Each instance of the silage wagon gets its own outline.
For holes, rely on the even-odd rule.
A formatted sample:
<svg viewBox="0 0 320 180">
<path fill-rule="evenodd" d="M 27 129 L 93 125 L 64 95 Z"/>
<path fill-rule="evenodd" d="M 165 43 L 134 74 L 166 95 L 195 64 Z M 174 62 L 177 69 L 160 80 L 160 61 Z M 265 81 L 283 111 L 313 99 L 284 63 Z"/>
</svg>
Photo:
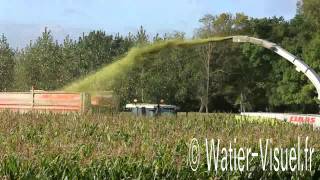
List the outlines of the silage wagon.
<svg viewBox="0 0 320 180">
<path fill-rule="evenodd" d="M 0 110 L 8 110 L 16 112 L 28 112 L 32 111 L 41 112 L 45 112 L 66 113 L 71 112 L 84 113 L 90 110 L 91 104 L 91 99 L 89 94 L 85 93 L 74 93 L 54 91 L 42 91 L 32 90 L 29 92 L 0 92 Z"/>
<path fill-rule="evenodd" d="M 96 109 L 108 107 L 112 107 L 113 104 L 112 95 L 104 93 L 101 93 L 97 95 L 91 95 L 88 93 L 80 92 L 82 93 L 76 92 L 50 91 L 32 90 L 28 92 L 0 92 L 0 111 L 3 111 L 7 110 L 15 112 L 19 112 L 23 113 L 32 111 L 36 112 L 45 113 L 51 112 L 56 113 L 86 113 Z"/>
</svg>

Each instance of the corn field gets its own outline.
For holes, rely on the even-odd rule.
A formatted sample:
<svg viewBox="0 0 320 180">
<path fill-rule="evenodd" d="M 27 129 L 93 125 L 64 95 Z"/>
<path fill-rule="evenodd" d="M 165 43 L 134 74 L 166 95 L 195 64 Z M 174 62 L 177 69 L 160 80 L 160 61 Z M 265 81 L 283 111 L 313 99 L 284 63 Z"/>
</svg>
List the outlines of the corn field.
<svg viewBox="0 0 320 180">
<path fill-rule="evenodd" d="M 262 171 L 258 161 L 250 161 L 250 172 L 207 172 L 207 165 L 203 162 L 197 171 L 192 171 L 188 164 L 189 139 L 196 138 L 200 139 L 209 138 L 222 139 L 222 144 L 226 145 L 236 137 L 238 146 L 244 145 L 254 148 L 258 147 L 259 138 L 272 138 L 275 144 L 291 148 L 296 141 L 297 136 L 310 138 L 310 143 L 316 150 L 320 148 L 320 139 L 318 130 L 314 130 L 308 126 L 299 126 L 274 120 L 260 119 L 250 119 L 240 118 L 233 114 L 200 114 L 196 113 L 180 114 L 175 117 L 143 118 L 131 116 L 127 114 L 89 114 L 85 115 L 73 114 L 64 115 L 52 114 L 22 114 L 4 112 L 0 114 L 0 173 L 1 179 L 163 179 L 167 178 L 174 179 L 225 179 L 229 178 L 242 179 L 273 178 L 278 179 L 282 178 L 295 179 L 306 177 L 317 177 L 320 160 L 320 155 L 316 152 L 313 162 L 313 170 L 298 173 Z M 202 152 L 206 149 L 201 146 Z"/>
</svg>

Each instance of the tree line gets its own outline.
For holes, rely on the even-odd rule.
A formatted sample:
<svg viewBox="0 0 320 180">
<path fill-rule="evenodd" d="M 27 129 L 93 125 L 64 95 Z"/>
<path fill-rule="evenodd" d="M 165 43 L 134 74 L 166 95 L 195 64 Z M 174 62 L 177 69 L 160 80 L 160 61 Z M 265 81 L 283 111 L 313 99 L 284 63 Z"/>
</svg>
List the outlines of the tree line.
<svg viewBox="0 0 320 180">
<path fill-rule="evenodd" d="M 230 42 L 218 42 L 194 47 L 166 49 L 156 54 L 146 56 L 144 61 L 140 61 L 129 71 L 118 77 L 113 90 L 122 105 L 131 101 L 136 98 L 141 102 L 158 103 L 162 98 L 166 103 L 179 105 L 183 111 L 195 111 L 208 112 L 219 111 L 228 112 L 249 111 L 269 111 L 314 113 L 318 112 L 318 104 L 316 90 L 306 77 L 301 73 L 296 72 L 293 65 L 266 49 L 248 44 L 234 44 Z M 62 43 L 55 40 L 49 29 L 45 29 L 42 35 L 22 49 L 14 50 L 10 47 L 5 36 L 0 36 L 0 91 L 29 91 L 31 86 L 45 90 L 56 90 L 71 82 L 115 61 L 120 57 L 125 55 L 132 46 L 144 46 L 156 42 L 171 39 L 186 39 L 184 32 L 176 32 L 150 37 L 144 28 L 140 27 L 136 33 L 125 35 L 116 34 L 112 35 L 100 30 L 89 32 L 75 40 L 67 36 Z M 203 38 L 215 36 L 246 35 L 269 40 L 280 45 L 292 53 L 300 57 L 320 74 L 320 2 L 316 0 L 304 0 L 297 3 L 297 13 L 293 19 L 287 20 L 281 17 L 261 18 L 251 18 L 242 13 L 233 14 L 223 13 L 219 15 L 206 14 L 198 21 L 202 24 L 194 33 L 193 38 Z"/>
</svg>

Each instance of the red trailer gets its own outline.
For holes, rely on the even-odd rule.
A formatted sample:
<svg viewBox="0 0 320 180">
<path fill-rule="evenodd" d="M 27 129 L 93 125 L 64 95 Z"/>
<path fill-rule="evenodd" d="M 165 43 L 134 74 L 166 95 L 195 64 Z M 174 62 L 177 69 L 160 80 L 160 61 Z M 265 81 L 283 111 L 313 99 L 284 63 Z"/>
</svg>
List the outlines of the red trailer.
<svg viewBox="0 0 320 180">
<path fill-rule="evenodd" d="M 84 113 L 91 109 L 91 99 L 89 94 L 85 93 L 75 93 L 55 91 L 44 91 L 32 90 L 29 92 L 0 92 L 0 110 L 9 110 L 17 112 L 27 112 L 32 111 L 43 112 L 47 112 L 66 113 L 71 112 Z"/>
</svg>

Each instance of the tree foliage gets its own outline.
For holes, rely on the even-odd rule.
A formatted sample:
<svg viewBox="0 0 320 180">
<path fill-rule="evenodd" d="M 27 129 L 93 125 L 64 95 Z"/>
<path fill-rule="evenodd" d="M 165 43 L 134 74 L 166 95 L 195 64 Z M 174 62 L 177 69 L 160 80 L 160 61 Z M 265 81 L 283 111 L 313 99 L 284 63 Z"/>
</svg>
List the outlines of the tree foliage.
<svg viewBox="0 0 320 180">
<path fill-rule="evenodd" d="M 11 87 L 12 89 L 13 82 L 14 62 L 14 53 L 12 49 L 10 48 L 6 38 L 3 34 L 0 37 L 0 82 L 1 80 L 0 87 L 0 91 L 3 91 L 10 90 Z"/>
<path fill-rule="evenodd" d="M 311 83 L 302 73 L 298 73 L 290 63 L 268 50 L 263 48 L 248 44 L 235 44 L 228 41 L 193 47 L 165 49 L 156 54 L 140 57 L 146 59 L 134 65 L 131 70 L 117 77 L 117 82 L 113 88 L 115 96 L 119 98 L 122 105 L 131 101 L 135 98 L 142 102 L 158 103 L 162 98 L 166 103 L 179 105 L 185 111 L 197 111 L 202 108 L 208 111 L 237 111 L 241 110 L 254 111 L 289 111 L 313 113 L 318 111 L 317 96 L 316 91 Z M 62 43 L 55 41 L 50 30 L 46 29 L 36 41 L 31 43 L 25 48 L 15 52 L 10 48 L 4 35 L 0 39 L 0 91 L 11 90 L 28 91 L 33 84 L 37 89 L 50 90 L 56 90 L 77 79 L 87 75 L 125 55 L 132 46 L 146 46 L 151 43 L 172 39 L 185 39 L 185 32 L 173 32 L 161 36 L 157 34 L 153 37 L 141 26 L 136 33 L 130 33 L 125 36 L 119 34 L 111 35 L 101 30 L 88 32 L 75 40 L 67 36 Z M 320 4 L 319 0 L 303 0 L 298 3 L 296 16 L 288 21 L 281 17 L 261 18 L 251 18 L 242 13 L 233 14 L 225 13 L 218 15 L 205 14 L 199 21 L 201 25 L 195 31 L 193 38 L 203 38 L 215 36 L 247 35 L 268 40 L 282 46 L 290 52 L 305 60 L 316 72 L 320 72 L 320 29 L 319 11 Z"/>
</svg>

